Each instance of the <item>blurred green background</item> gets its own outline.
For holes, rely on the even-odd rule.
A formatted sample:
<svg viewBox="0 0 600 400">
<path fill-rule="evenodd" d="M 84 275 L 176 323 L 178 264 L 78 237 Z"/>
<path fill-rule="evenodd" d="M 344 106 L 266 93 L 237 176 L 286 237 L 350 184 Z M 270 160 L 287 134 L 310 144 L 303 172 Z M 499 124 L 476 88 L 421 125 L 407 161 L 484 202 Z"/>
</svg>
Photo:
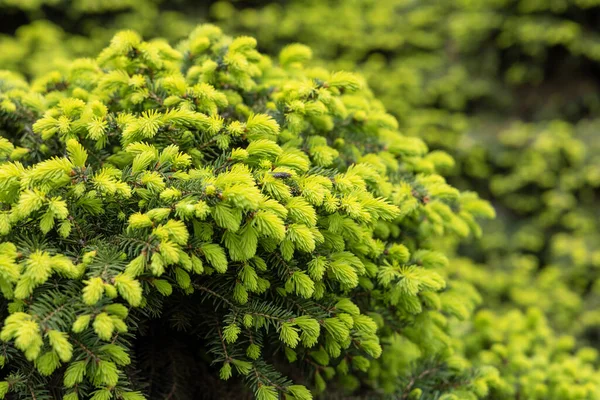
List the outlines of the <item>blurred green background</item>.
<svg viewBox="0 0 600 400">
<path fill-rule="evenodd" d="M 600 0 L 322 0 L 202 2 L 179 0 L 0 0 L 0 69 L 9 69 L 30 79 L 67 67 L 73 58 L 95 55 L 118 29 L 135 29 L 147 39 L 163 37 L 174 43 L 185 36 L 197 23 L 211 21 L 231 34 L 246 34 L 257 37 L 260 51 L 275 55 L 288 43 L 300 42 L 313 48 L 315 65 L 360 72 L 406 134 L 422 137 L 430 147 L 452 155 L 445 171 L 452 183 L 462 189 L 474 190 L 493 203 L 499 217 L 485 226 L 481 240 L 455 249 L 464 262 L 452 264 L 453 273 L 476 286 L 483 295 L 482 306 L 473 323 L 465 328 L 463 351 L 472 359 L 500 368 L 504 386 L 497 398 L 548 399 L 593 399 L 600 392 L 597 372 L 587 367 L 595 365 L 600 341 L 600 90 Z"/>
</svg>

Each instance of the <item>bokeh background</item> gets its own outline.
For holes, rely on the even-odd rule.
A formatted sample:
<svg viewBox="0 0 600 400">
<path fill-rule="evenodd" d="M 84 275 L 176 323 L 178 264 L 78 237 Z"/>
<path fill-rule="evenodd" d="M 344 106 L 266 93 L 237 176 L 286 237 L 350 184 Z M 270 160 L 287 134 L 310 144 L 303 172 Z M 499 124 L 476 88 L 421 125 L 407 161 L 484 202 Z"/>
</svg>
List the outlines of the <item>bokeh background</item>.
<svg viewBox="0 0 600 400">
<path fill-rule="evenodd" d="M 498 398 L 544 399 L 593 399 L 593 393 L 600 393 L 597 355 L 600 339 L 600 0 L 292 0 L 288 1 L 84 0 L 0 0 L 0 69 L 13 71 L 30 80 L 41 77 L 52 81 L 52 72 L 67 68 L 73 58 L 97 55 L 118 29 L 135 29 L 147 39 L 162 37 L 175 44 L 201 22 L 212 22 L 231 34 L 246 34 L 257 37 L 260 51 L 275 55 L 287 44 L 298 42 L 312 47 L 315 65 L 360 72 L 400 125 L 403 133 L 423 138 L 444 166 L 449 181 L 461 189 L 474 190 L 493 204 L 498 218 L 484 225 L 481 239 L 456 248 L 453 273 L 475 286 L 481 294 L 477 314 L 465 331 L 463 351 L 470 359 L 496 366 L 502 373 Z"/>
</svg>

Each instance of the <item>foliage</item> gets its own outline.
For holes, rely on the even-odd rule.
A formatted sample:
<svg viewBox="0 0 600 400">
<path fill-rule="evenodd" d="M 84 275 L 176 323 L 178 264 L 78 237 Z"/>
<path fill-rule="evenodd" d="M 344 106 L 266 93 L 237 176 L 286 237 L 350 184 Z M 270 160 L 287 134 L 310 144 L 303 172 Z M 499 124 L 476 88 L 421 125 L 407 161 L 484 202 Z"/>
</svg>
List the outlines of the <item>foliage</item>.
<svg viewBox="0 0 600 400">
<path fill-rule="evenodd" d="M 496 280 L 492 286 L 486 278 L 477 284 L 489 295 L 489 301 L 499 306 L 509 298 L 510 303 L 525 308 L 535 306 L 545 311 L 555 327 L 579 336 L 593 344 L 598 344 L 594 332 L 598 324 L 598 315 L 595 309 L 598 299 L 597 269 L 599 257 L 595 244 L 599 238 L 599 222 L 597 213 L 600 161 L 596 155 L 597 142 L 593 139 L 596 134 L 597 121 L 582 121 L 574 126 L 559 120 L 542 123 L 514 123 L 491 140 L 490 149 L 476 143 L 465 149 L 469 155 L 465 160 L 463 174 L 494 198 L 496 209 L 503 216 L 485 230 L 494 233 L 484 238 L 478 247 L 469 249 L 471 254 L 492 269 Z M 550 289 L 554 296 L 546 295 Z"/>
<path fill-rule="evenodd" d="M 181 13 L 173 9 L 161 9 L 161 1 L 131 0 L 78 0 L 66 3 L 54 0 L 4 0 L 0 5 L 0 47 L 3 51 L 0 55 L 0 66 L 4 69 L 12 69 L 30 77 L 48 72 L 68 68 L 69 62 L 78 57 L 93 57 L 104 48 L 116 31 L 125 29 L 134 30 L 145 36 L 162 37 L 171 41 L 183 39 L 197 23 L 197 19 L 191 17 L 198 14 L 205 15 L 207 10 L 186 10 L 186 17 Z"/>
<path fill-rule="evenodd" d="M 292 40 L 310 44 L 319 57 L 329 58 L 328 65 L 358 65 L 361 72 L 391 112 L 398 117 L 401 131 L 421 137 L 432 147 L 446 149 L 458 161 L 452 182 L 490 199 L 499 217 L 483 226 L 484 234 L 479 244 L 460 247 L 459 252 L 476 261 L 465 260 L 452 270 L 463 280 L 474 284 L 482 294 L 485 309 L 479 315 L 494 318 L 493 328 L 502 331 L 501 327 L 515 322 L 518 309 L 527 314 L 532 307 L 543 312 L 549 324 L 543 346 L 551 348 L 563 333 L 577 338 L 572 355 L 587 344 L 598 347 L 598 249 L 600 222 L 596 210 L 599 199 L 598 118 L 598 33 L 594 21 L 600 10 L 598 1 L 476 1 L 417 2 L 392 0 L 380 2 L 358 1 L 336 2 L 298 1 L 284 7 L 274 2 L 258 9 L 237 10 L 224 1 L 214 6 L 212 15 L 231 29 L 253 31 L 269 51 L 274 51 Z M 595 398 L 599 395 L 578 385 L 572 377 L 579 375 L 559 368 L 565 357 L 564 353 L 555 361 L 540 347 L 524 348 L 513 333 L 509 339 L 492 339 L 514 347 L 512 358 L 527 357 L 543 366 L 534 375 L 545 385 L 559 375 L 569 392 L 551 385 L 534 395 L 534 381 L 518 379 L 528 367 L 506 368 L 496 361 L 505 390 L 490 391 L 491 398 L 549 398 Z M 475 363 L 490 363 L 486 353 L 492 344 L 489 339 L 471 342 L 466 357 Z M 478 327 L 457 329 L 467 337 L 477 334 Z M 567 367 L 579 371 L 576 360 Z"/>
<path fill-rule="evenodd" d="M 496 367 L 503 378 L 498 384 L 491 387 L 488 393 L 489 398 L 509 399 L 522 398 L 535 400 L 550 399 L 593 399 L 600 395 L 598 384 L 599 372 L 594 366 L 597 361 L 598 353 L 596 349 L 585 347 L 577 350 L 574 337 L 566 335 L 556 336 L 549 327 L 542 313 L 538 310 L 531 309 L 525 312 L 512 310 L 503 315 L 488 310 L 480 312 L 475 318 L 473 330 L 466 335 L 466 348 L 468 353 L 482 364 Z"/>
<path fill-rule="evenodd" d="M 448 258 L 435 269 L 447 284 L 435 301 L 420 291 L 418 296 L 445 318 L 425 307 L 416 318 L 400 319 L 399 334 L 394 332 L 395 316 L 360 303 L 357 288 L 350 294 L 359 307 L 384 316 L 377 335 L 385 350 L 379 359 L 370 361 L 369 372 L 344 375 L 343 365 L 328 386 L 328 394 L 344 386 L 368 394 L 373 387 L 400 398 L 437 398 L 450 389 L 457 398 L 549 398 L 596 399 L 597 395 L 596 358 L 586 346 L 599 347 L 598 279 L 600 228 L 597 210 L 600 162 L 597 155 L 598 81 L 598 34 L 596 25 L 600 4 L 597 0 L 515 0 L 447 1 L 377 0 L 261 2 L 239 1 L 210 3 L 129 1 L 116 3 L 85 0 L 66 12 L 62 3 L 45 1 L 3 3 L 3 18 L 13 13 L 33 22 L 0 39 L 0 66 L 34 78 L 56 69 L 70 77 L 74 56 L 96 56 L 115 29 L 134 28 L 145 37 L 161 36 L 174 43 L 200 18 L 209 18 L 227 30 L 257 37 L 260 49 L 278 59 L 289 80 L 300 65 L 320 65 L 331 70 L 358 70 L 390 113 L 395 116 L 406 147 L 400 165 L 412 173 L 451 173 L 450 183 L 477 192 L 491 201 L 499 217 L 483 226 L 481 241 L 460 247 L 461 224 L 432 220 L 423 196 L 414 212 L 428 220 L 424 225 L 404 216 L 398 229 L 378 224 L 373 233 L 384 241 L 405 244 L 413 263 L 420 247 L 441 252 Z M 29 123 L 58 101 L 56 91 L 70 91 L 56 73 L 50 86 L 54 94 L 44 93 L 47 78 L 35 80 L 31 87 L 7 73 L 3 83 L 13 90 L 41 93 L 44 99 L 26 94 L 22 101 L 33 115 L 10 116 L 8 130 Z M 61 153 L 29 132 L 4 153 L 38 162 Z M 139 94 L 109 113 L 133 108 L 136 115 L 148 107 L 165 110 L 146 99 L 146 88 L 134 86 Z M 338 157 L 345 146 L 328 135 L 327 145 L 339 153 L 315 154 L 304 148 L 312 163 Z M 274 116 L 283 130 L 285 124 L 267 107 L 244 95 L 241 102 L 252 111 Z M 259 86 L 279 85 L 284 78 L 263 65 Z M 219 79 L 209 82 L 235 106 L 227 87 L 219 87 Z M 245 122 L 249 111 L 243 108 L 226 117 Z M 177 311 L 179 302 L 164 304 L 165 313 Z M 411 137 L 421 137 L 430 148 L 445 150 L 426 153 L 422 142 Z M 290 378 L 313 376 L 285 369 Z M 294 280 L 288 288 L 307 294 Z M 169 337 L 171 328 L 151 326 Z M 328 377 L 332 369 L 323 369 L 319 376 Z M 362 89 L 358 92 L 373 102 L 371 95 Z M 472 323 L 468 315 L 479 307 Z M 150 354 L 141 352 L 140 359 L 149 360 Z M 102 158 L 112 154 L 105 145 Z M 360 146 L 359 154 L 373 151 Z M 209 114 L 210 105 L 199 111 Z M 186 88 L 198 82 L 185 81 Z M 320 385 L 318 378 L 307 384 Z M 295 41 L 311 46 L 291 45 Z"/>
<path fill-rule="evenodd" d="M 474 290 L 446 274 L 447 259 L 434 243 L 444 237 L 464 237 L 479 233 L 475 217 L 491 217 L 494 211 L 473 193 L 457 191 L 435 172 L 449 157 L 429 150 L 421 140 L 399 134 L 396 123 L 355 74 L 302 67 L 309 49 L 296 46 L 281 53 L 281 67 L 255 50 L 256 41 L 249 37 L 229 38 L 213 25 L 202 25 L 175 49 L 163 40 L 145 42 L 132 30 L 118 33 L 96 59 L 75 59 L 67 69 L 39 76 L 29 84 L 7 71 L 1 77 L 2 162 L 0 166 L 3 297 L 4 388 L 19 397 L 119 399 L 164 398 L 166 393 L 193 397 L 199 393 L 194 381 L 176 373 L 161 384 L 154 361 L 168 355 L 144 349 L 157 344 L 148 332 L 180 337 L 183 348 L 194 342 L 197 347 L 190 368 L 208 360 L 214 367 L 208 371 L 224 380 L 241 377 L 257 399 L 311 399 L 307 384 L 317 394 L 330 385 L 351 390 L 395 392 L 402 389 L 398 382 L 411 379 L 414 366 L 427 361 L 459 385 L 425 387 L 430 391 L 478 393 L 472 382 L 487 383 L 487 375 L 450 365 L 460 363 L 449 334 L 450 320 L 467 317 L 479 299 Z M 403 352 L 408 345 L 413 349 L 395 366 L 377 361 L 383 355 Z"/>
</svg>

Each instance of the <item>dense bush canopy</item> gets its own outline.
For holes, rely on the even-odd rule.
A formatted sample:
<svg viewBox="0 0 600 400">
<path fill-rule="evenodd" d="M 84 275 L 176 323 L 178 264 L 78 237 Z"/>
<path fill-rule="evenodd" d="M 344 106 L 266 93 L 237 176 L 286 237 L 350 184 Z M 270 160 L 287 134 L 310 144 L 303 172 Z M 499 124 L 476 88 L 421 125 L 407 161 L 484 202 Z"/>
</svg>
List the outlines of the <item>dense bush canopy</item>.
<svg viewBox="0 0 600 400">
<path fill-rule="evenodd" d="M 411 368 L 377 364 L 383 351 L 401 351 L 403 341 L 413 343 L 414 359 L 430 360 L 434 369 L 449 369 L 447 358 L 453 356 L 446 319 L 451 315 L 465 318 L 478 296 L 463 283 L 446 278 L 447 258 L 430 243 L 438 235 L 466 236 L 478 230 L 474 217 L 491 217 L 494 211 L 473 193 L 459 193 L 434 172 L 449 159 L 443 152 L 429 152 L 423 141 L 398 134 L 396 122 L 352 74 L 301 67 L 311 54 L 307 47 L 293 45 L 280 52 L 279 67 L 255 50 L 256 41 L 248 36 L 231 40 L 212 25 L 199 26 L 177 50 L 160 40 L 145 43 L 131 30 L 118 33 L 96 59 L 76 59 L 65 72 L 51 72 L 28 84 L 6 72 L 2 78 L 3 163 L 0 167 L 2 195 L 2 288 L 7 314 L 0 336 L 6 345 L 4 392 L 69 398 L 160 398 L 177 383 L 178 391 L 199 394 L 194 381 L 175 375 L 159 385 L 152 374 L 157 360 L 145 360 L 134 351 L 140 342 L 160 340 L 147 333 L 158 328 L 184 332 L 183 343 L 203 343 L 195 350 L 215 363 L 224 381 L 234 374 L 244 376 L 257 398 L 311 398 L 310 392 L 281 374 L 291 367 L 276 367 L 284 358 L 295 368 L 310 369 L 314 391 L 323 391 L 338 369 L 340 385 L 354 390 L 363 384 L 392 392 L 403 389 L 396 381 L 410 378 Z"/>
<path fill-rule="evenodd" d="M 7 275 L 3 275 L 5 334 L 4 389 L 30 399 L 31 384 L 38 398 L 55 398 L 77 392 L 80 398 L 197 397 L 197 387 L 214 389 L 205 396 L 232 398 L 246 392 L 262 399 L 322 394 L 424 399 L 600 399 L 598 364 L 600 225 L 597 209 L 600 183 L 598 78 L 600 2 L 595 0 L 315 1 L 152 2 L 137 0 L 122 2 L 77 1 L 68 7 L 57 1 L 3 2 L 0 19 L 7 28 L 0 40 L 0 69 L 0 101 L 1 238 Z M 75 364 L 89 358 L 115 365 L 117 386 L 103 381 L 97 364 Z M 41 341 L 19 339 L 20 317 L 39 329 Z M 204 18 L 233 34 L 253 36 L 230 39 L 213 25 L 192 28 Z M 498 217 L 479 227 L 474 219 L 495 214 L 474 192 L 489 200 Z M 82 382 L 65 391 L 64 378 L 80 370 Z M 38 276 L 32 258 L 38 257 L 52 268 Z M 111 327 L 112 336 L 102 332 L 98 317 Z M 140 297 L 126 294 L 124 278 Z M 59 335 L 72 354 L 61 353 Z M 164 341 L 170 344 L 161 353 L 154 350 Z M 86 353 L 74 340 L 94 351 Z"/>
</svg>

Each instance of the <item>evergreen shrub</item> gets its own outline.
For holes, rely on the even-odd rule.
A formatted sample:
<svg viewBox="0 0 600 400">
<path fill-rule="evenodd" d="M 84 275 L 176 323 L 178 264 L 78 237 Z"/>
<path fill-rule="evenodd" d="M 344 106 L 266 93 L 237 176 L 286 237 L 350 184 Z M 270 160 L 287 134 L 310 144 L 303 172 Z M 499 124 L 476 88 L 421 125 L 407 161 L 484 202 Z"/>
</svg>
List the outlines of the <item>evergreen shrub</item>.
<svg viewBox="0 0 600 400">
<path fill-rule="evenodd" d="M 491 201 L 499 217 L 483 226 L 483 240 L 459 248 L 457 252 L 474 260 L 449 265 L 460 278 L 475 285 L 483 297 L 481 318 L 489 323 L 490 331 L 483 334 L 479 315 L 472 326 L 458 329 L 465 337 L 467 358 L 476 364 L 483 362 L 498 366 L 504 389 L 490 393 L 491 398 L 598 398 L 592 373 L 590 384 L 579 385 L 577 359 L 566 362 L 566 354 L 587 354 L 583 360 L 597 364 L 595 353 L 599 345 L 598 281 L 600 219 L 598 214 L 600 161 L 598 157 L 598 42 L 597 19 L 600 9 L 598 1 L 503 0 L 499 1 L 356 1 L 297 1 L 283 6 L 274 1 L 259 8 L 240 9 L 235 2 L 218 2 L 211 13 L 222 24 L 240 32 L 252 31 L 267 51 L 275 51 L 289 41 L 307 43 L 330 65 L 356 65 L 389 110 L 398 118 L 401 132 L 423 138 L 432 148 L 444 148 L 458 161 L 451 182 L 462 188 L 472 189 Z M 528 315 L 537 315 L 541 311 L 545 317 L 535 317 L 536 324 L 522 325 Z M 558 352 L 553 343 L 573 343 Z M 535 335 L 541 323 L 544 340 Z M 490 351 L 499 353 L 495 358 L 489 358 Z M 528 329 L 530 338 L 522 339 Z"/>
<path fill-rule="evenodd" d="M 259 64 L 262 75 L 251 79 L 268 87 L 282 83 L 281 71 L 324 79 L 323 72 L 308 66 L 320 65 L 329 70 L 359 70 L 385 108 L 396 117 L 401 135 L 423 139 L 431 149 L 445 149 L 457 162 L 438 151 L 405 153 L 399 159 L 403 176 L 444 172 L 455 187 L 472 189 L 491 201 L 499 217 L 483 224 L 482 240 L 460 246 L 465 227 L 432 217 L 430 203 L 420 202 L 412 215 L 385 228 L 378 222 L 373 237 L 407 246 L 412 262 L 418 248 L 441 252 L 449 260 L 435 269 L 447 284 L 438 293 L 441 300 L 410 317 L 384 307 L 374 311 L 365 305 L 362 285 L 346 295 L 379 324 L 378 337 L 384 351 L 378 359 L 371 359 L 367 373 L 308 367 L 276 358 L 279 350 L 273 348 L 266 360 L 295 382 L 317 389 L 316 370 L 328 383 L 322 397 L 356 395 L 430 399 L 440 398 L 541 399 L 599 399 L 597 377 L 600 316 L 598 311 L 600 218 L 597 212 L 600 165 L 598 154 L 598 35 L 596 22 L 600 9 L 598 0 L 483 0 L 479 1 L 325 0 L 215 2 L 207 14 L 208 2 L 150 2 L 141 0 L 116 3 L 80 0 L 74 8 L 57 1 L 37 1 L 5 2 L 0 6 L 3 29 L 15 24 L 12 15 L 27 16 L 28 23 L 0 37 L 0 66 L 27 76 L 30 86 L 13 74 L 3 73 L 4 91 L 27 93 L 23 115 L 8 114 L 2 129 L 16 149 L 13 162 L 24 149 L 41 148 L 33 133 L 22 133 L 63 95 L 87 100 L 72 91 L 72 60 L 77 56 L 95 57 L 116 29 L 132 28 L 149 38 L 160 36 L 174 44 L 201 15 L 232 31 L 257 37 L 260 51 L 275 56 L 291 42 L 303 42 L 311 47 L 293 46 L 284 52 L 299 51 L 302 67 L 280 60 L 281 68 Z M 150 360 L 170 372 L 152 377 L 152 382 L 194 376 L 203 387 L 225 388 L 205 379 L 219 374 L 204 368 L 214 356 L 205 349 L 206 332 L 181 334 L 168 349 L 178 362 L 151 357 L 154 342 L 147 337 L 173 337 L 177 325 L 138 317 L 147 322 L 136 327 L 132 362 L 144 370 Z M 160 307 L 178 323 L 196 317 L 179 316 L 178 290 Z M 241 100 L 255 112 L 273 116 L 283 132 L 290 129 L 269 108 L 250 105 L 246 96 Z M 61 151 L 38 150 L 33 160 L 19 159 L 26 167 Z M 209 83 L 228 97 L 227 108 L 236 103 L 220 79 Z M 203 364 L 189 358 L 189 347 L 201 347 Z M 365 97 L 372 108 L 377 102 L 364 86 L 353 95 Z M 340 153 L 345 146 L 329 139 L 327 145 Z M 137 104 L 136 114 L 151 106 L 146 99 Z M 249 114 L 236 111 L 234 117 L 245 122 Z M 151 393 L 141 380 L 136 384 L 144 394 Z M 350 94 L 347 90 L 341 96 L 347 108 Z M 373 313 L 384 315 L 385 326 Z"/>
<path fill-rule="evenodd" d="M 311 399 L 313 393 L 344 391 L 416 398 L 482 398 L 498 379 L 496 368 L 475 368 L 460 355 L 450 328 L 457 320 L 467 318 L 480 299 L 472 285 L 453 278 L 441 243 L 480 234 L 475 218 L 493 216 L 494 210 L 472 192 L 459 192 L 436 173 L 453 161 L 445 152 L 430 151 L 422 140 L 399 133 L 396 121 L 374 97 L 359 76 L 303 66 L 312 57 L 309 47 L 294 45 L 284 48 L 276 62 L 258 52 L 253 37 L 229 38 L 213 25 L 201 25 L 175 48 L 160 38 L 146 43 L 134 31 L 121 31 L 95 59 L 74 59 L 66 69 L 38 76 L 30 83 L 7 70 L 0 75 L 0 239 L 0 289 L 2 293 L 2 378 L 0 394 L 9 398 L 123 400 L 241 396 L 244 388 L 214 382 L 241 380 L 257 399 Z"/>
</svg>

